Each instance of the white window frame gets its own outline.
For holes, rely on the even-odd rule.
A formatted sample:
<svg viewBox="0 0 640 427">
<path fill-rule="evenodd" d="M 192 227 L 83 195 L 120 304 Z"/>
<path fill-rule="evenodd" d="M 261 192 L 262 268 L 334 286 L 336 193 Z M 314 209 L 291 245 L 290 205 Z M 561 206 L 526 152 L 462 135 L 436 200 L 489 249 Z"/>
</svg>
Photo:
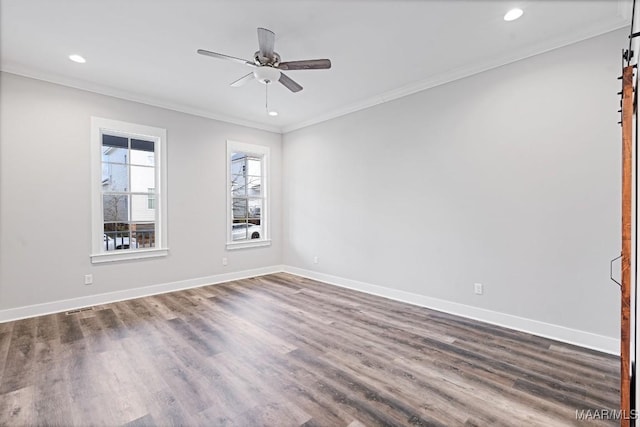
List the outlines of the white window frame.
<svg viewBox="0 0 640 427">
<path fill-rule="evenodd" d="M 167 199 L 166 194 L 167 184 L 166 133 L 165 129 L 97 117 L 91 117 L 91 195 L 92 217 L 92 248 L 90 256 L 92 263 L 99 263 L 148 258 L 167 256 L 169 251 L 167 244 Z M 156 220 L 155 241 L 156 247 L 152 248 L 131 249 L 105 252 L 103 248 L 103 241 L 104 225 L 103 221 L 102 172 L 102 137 L 103 133 L 128 137 L 135 137 L 154 142 L 155 164 L 155 175 Z"/>
<path fill-rule="evenodd" d="M 270 215 L 270 148 L 265 146 L 227 140 L 226 171 L 226 203 L 227 219 L 226 224 L 227 230 L 226 234 L 227 238 L 226 247 L 227 250 L 232 250 L 248 248 L 269 246 L 271 245 L 269 221 Z M 259 239 L 255 239 L 243 241 L 232 241 L 233 210 L 232 203 L 233 199 L 232 190 L 231 161 L 232 153 L 240 152 L 256 156 L 262 158 L 262 191 L 263 205 L 261 213 L 261 220 L 262 234 Z"/>
</svg>

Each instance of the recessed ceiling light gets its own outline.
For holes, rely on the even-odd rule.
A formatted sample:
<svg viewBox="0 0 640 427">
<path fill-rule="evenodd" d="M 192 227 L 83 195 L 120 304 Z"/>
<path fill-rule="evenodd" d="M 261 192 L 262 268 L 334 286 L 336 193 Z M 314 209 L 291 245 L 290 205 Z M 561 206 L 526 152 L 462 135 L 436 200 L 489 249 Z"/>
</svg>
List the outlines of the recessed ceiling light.
<svg viewBox="0 0 640 427">
<path fill-rule="evenodd" d="M 268 114 L 273 117 L 278 116 L 278 112 L 276 111 L 269 111 Z"/>
<path fill-rule="evenodd" d="M 77 63 L 84 63 L 86 62 L 85 58 L 77 54 L 71 54 L 73 55 L 69 55 L 69 59 Z"/>
<path fill-rule="evenodd" d="M 518 8 L 514 8 L 510 10 L 504 15 L 504 20 L 507 21 L 513 21 L 521 17 L 524 13 L 522 9 Z"/>
</svg>

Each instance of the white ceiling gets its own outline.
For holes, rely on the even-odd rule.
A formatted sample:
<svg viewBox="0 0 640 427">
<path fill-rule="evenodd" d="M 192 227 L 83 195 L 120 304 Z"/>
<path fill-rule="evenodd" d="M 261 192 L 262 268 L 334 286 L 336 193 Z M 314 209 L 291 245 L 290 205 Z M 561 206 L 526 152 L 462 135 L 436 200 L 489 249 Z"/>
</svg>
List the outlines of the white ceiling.
<svg viewBox="0 0 640 427">
<path fill-rule="evenodd" d="M 0 66 L 2 70 L 182 111 L 279 132 L 287 131 L 334 117 L 628 25 L 631 11 L 630 1 L 602 0 L 456 1 L 384 0 L 261 1 L 167 0 L 0 0 Z M 333 66 L 330 70 L 288 71 L 287 75 L 305 87 L 300 93 L 292 93 L 279 84 L 269 86 L 270 105 L 281 113 L 278 117 L 267 116 L 264 107 L 265 87 L 255 81 L 237 89 L 228 84 L 250 71 L 248 67 L 195 54 L 200 48 L 249 59 L 257 49 L 256 29 L 260 25 L 276 32 L 276 49 L 285 61 L 304 59 L 331 58 Z M 525 15 L 517 21 L 505 22 L 501 17 L 514 5 L 524 9 Z M 73 53 L 82 54 L 87 60 L 87 64 L 72 63 L 67 56 Z"/>
</svg>

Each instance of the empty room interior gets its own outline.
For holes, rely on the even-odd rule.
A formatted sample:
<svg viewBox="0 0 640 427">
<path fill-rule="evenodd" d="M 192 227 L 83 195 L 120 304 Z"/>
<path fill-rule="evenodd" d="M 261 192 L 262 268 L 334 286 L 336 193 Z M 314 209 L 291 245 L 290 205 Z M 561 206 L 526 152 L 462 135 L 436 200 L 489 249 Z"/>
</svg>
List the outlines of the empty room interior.
<svg viewBox="0 0 640 427">
<path fill-rule="evenodd" d="M 634 1 L 598 0 L 455 1 L 361 0 L 333 1 L 92 1 L 0 0 L 0 425 L 245 426 L 376 426 L 380 425 L 493 426 L 635 425 L 636 129 L 635 93 L 638 32 Z"/>
</svg>

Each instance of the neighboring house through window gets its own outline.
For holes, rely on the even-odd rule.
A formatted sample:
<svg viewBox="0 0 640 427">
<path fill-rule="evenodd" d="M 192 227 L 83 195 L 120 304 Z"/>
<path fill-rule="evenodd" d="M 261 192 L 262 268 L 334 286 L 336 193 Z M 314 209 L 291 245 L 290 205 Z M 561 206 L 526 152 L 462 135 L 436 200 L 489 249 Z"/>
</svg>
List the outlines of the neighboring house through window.
<svg viewBox="0 0 640 427">
<path fill-rule="evenodd" d="M 166 188 L 165 176 L 166 172 L 166 131 L 162 129 L 94 117 L 92 121 L 93 219 L 93 227 L 92 262 L 101 262 L 166 255 L 166 195 L 162 193 Z"/>
<path fill-rule="evenodd" d="M 147 199 L 148 209 L 155 209 L 156 206 L 155 201 L 155 188 L 148 188 L 148 197 Z"/>
<path fill-rule="evenodd" d="M 227 233 L 227 248 L 232 249 L 270 245 L 268 230 L 268 173 L 269 148 L 263 146 L 227 141 L 227 201 L 228 210 Z"/>
</svg>

